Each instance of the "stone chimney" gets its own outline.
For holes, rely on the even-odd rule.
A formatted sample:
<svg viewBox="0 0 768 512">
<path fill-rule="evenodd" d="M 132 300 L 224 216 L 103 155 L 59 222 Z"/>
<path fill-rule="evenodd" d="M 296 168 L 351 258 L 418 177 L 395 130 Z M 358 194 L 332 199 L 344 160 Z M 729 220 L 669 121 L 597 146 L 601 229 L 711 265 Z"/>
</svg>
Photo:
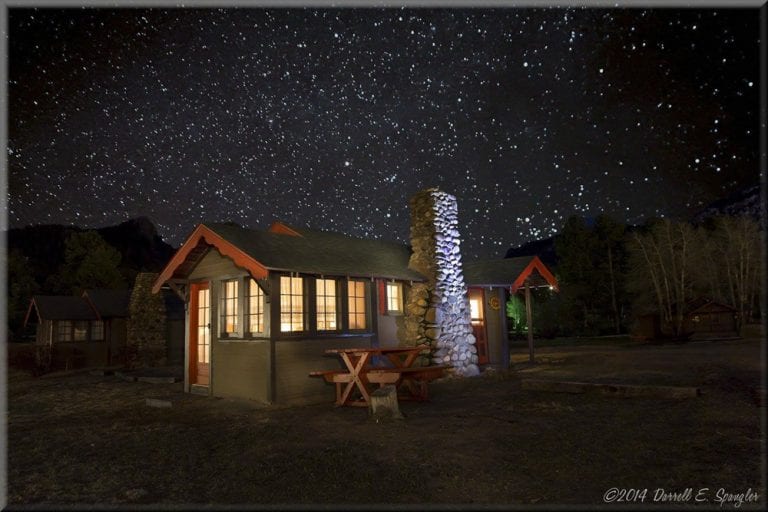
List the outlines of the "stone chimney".
<svg viewBox="0 0 768 512">
<path fill-rule="evenodd" d="M 126 355 L 128 367 L 140 367 L 163 366 L 167 364 L 166 349 L 166 311 L 162 293 L 153 294 L 151 290 L 154 282 L 159 275 L 155 273 L 139 273 L 136 278 L 129 305 L 129 318 L 127 324 Z"/>
<path fill-rule="evenodd" d="M 411 235 L 412 254 L 408 266 L 427 277 L 427 283 L 416 283 L 411 288 L 405 309 L 405 341 L 408 346 L 427 342 L 432 348 L 432 363 L 452 365 L 455 375 L 470 376 L 479 374 L 475 341 L 472 331 L 467 290 L 463 277 L 458 226 L 458 211 L 456 197 L 435 188 L 418 192 L 410 201 L 411 217 Z"/>
</svg>

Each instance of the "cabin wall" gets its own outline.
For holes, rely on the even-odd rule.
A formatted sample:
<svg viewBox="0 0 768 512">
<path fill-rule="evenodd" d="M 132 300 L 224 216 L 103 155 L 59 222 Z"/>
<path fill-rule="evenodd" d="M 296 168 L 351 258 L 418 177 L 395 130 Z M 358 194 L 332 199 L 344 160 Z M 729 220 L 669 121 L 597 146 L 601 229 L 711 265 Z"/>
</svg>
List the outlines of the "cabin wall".
<svg viewBox="0 0 768 512">
<path fill-rule="evenodd" d="M 318 339 L 275 340 L 275 369 L 274 386 L 276 403 L 296 405 L 319 403 L 332 403 L 335 399 L 335 384 L 329 384 L 321 377 L 309 377 L 311 371 L 346 368 L 338 355 L 325 355 L 325 349 L 338 348 L 371 347 L 373 335 L 361 335 Z"/>
<path fill-rule="evenodd" d="M 504 356 L 508 357 L 508 342 L 507 325 L 505 313 L 505 290 L 501 288 L 484 289 L 484 308 L 485 314 L 486 332 L 488 343 L 488 348 L 489 364 L 496 366 L 501 365 L 505 369 L 509 363 L 504 364 Z"/>
<path fill-rule="evenodd" d="M 237 267 L 229 258 L 222 256 L 215 248 L 211 248 L 195 267 L 188 277 L 188 281 L 195 281 L 217 279 L 219 280 L 243 275 L 247 272 Z"/>
<path fill-rule="evenodd" d="M 240 341 L 220 340 L 214 333 L 211 351 L 211 395 L 216 396 L 222 396 L 243 398 L 266 402 L 270 402 L 269 391 L 269 377 L 270 373 L 269 352 L 269 340 L 258 340 Z"/>
<path fill-rule="evenodd" d="M 398 336 L 398 323 L 403 321 L 402 315 L 383 315 L 377 312 L 378 340 L 378 346 L 383 347 L 397 347 L 400 343 Z"/>
<path fill-rule="evenodd" d="M 123 318 L 113 318 L 105 321 L 106 337 L 108 341 L 108 349 L 109 353 L 108 357 L 103 364 L 121 364 L 125 362 L 127 339 L 127 319 Z M 102 342 L 93 342 L 96 343 L 104 343 Z"/>
<path fill-rule="evenodd" d="M 53 332 L 53 322 L 50 320 L 41 320 L 43 321 L 37 324 L 36 333 L 36 343 L 40 344 L 44 344 L 52 340 Z"/>
<path fill-rule="evenodd" d="M 76 342 L 54 342 L 52 352 L 52 363 L 54 367 L 66 369 L 82 368 L 96 366 L 102 366 L 107 365 L 107 343 L 103 341 L 98 342 L 82 341 Z"/>
</svg>

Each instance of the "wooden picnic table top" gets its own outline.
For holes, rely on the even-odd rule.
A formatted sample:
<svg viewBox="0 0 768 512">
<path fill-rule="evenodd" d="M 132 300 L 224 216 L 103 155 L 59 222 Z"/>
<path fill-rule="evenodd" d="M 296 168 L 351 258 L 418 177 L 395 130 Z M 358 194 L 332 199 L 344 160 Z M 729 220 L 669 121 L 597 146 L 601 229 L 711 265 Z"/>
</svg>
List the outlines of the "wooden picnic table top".
<svg viewBox="0 0 768 512">
<path fill-rule="evenodd" d="M 333 353 L 350 353 L 354 354 L 363 353 L 377 354 L 400 353 L 412 352 L 416 351 L 419 352 L 429 350 L 429 345 L 420 345 L 413 347 L 366 347 L 344 348 L 338 348 L 326 349 L 325 352 L 330 354 Z"/>
</svg>

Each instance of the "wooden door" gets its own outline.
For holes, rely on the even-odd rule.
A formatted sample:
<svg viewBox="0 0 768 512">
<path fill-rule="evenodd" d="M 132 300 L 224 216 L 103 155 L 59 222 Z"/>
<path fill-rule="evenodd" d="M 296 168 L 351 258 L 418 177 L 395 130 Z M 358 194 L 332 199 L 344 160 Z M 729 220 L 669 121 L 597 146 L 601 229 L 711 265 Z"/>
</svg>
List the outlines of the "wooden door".
<svg viewBox="0 0 768 512">
<path fill-rule="evenodd" d="M 485 316 L 485 302 L 483 289 L 475 288 L 469 289 L 469 296 L 471 319 L 473 333 L 476 339 L 476 345 L 478 360 L 478 364 L 489 364 Z"/>
<path fill-rule="evenodd" d="M 190 384 L 209 385 L 210 365 L 211 332 L 210 323 L 210 292 L 208 283 L 195 283 L 190 286 L 190 318 L 189 349 L 190 357 L 189 364 Z"/>
</svg>

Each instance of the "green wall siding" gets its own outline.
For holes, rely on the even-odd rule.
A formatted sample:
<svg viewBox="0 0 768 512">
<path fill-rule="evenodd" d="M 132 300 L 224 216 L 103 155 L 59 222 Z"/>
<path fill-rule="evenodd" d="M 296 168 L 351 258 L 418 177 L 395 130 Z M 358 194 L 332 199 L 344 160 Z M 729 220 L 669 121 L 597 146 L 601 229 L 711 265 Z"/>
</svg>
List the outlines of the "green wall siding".
<svg viewBox="0 0 768 512">
<path fill-rule="evenodd" d="M 237 397 L 251 399 L 263 402 L 269 402 L 268 388 L 269 372 L 269 341 L 220 341 L 216 338 L 212 345 L 211 356 L 211 394 L 215 396 Z"/>
<path fill-rule="evenodd" d="M 288 340 L 275 342 L 275 376 L 274 380 L 276 402 L 280 404 L 291 404 L 332 403 L 335 399 L 335 385 L 326 383 L 322 377 L 310 377 L 309 373 L 316 370 L 335 369 L 344 368 L 343 363 L 338 355 L 326 355 L 324 351 L 330 348 L 341 348 L 370 347 L 372 336 L 365 336 L 333 338 Z"/>
<path fill-rule="evenodd" d="M 237 267 L 229 258 L 223 256 L 215 249 L 210 249 L 202 259 L 195 267 L 188 277 L 188 281 L 196 281 L 210 279 L 223 279 L 227 277 L 233 277 L 246 274 L 246 271 Z"/>
</svg>

